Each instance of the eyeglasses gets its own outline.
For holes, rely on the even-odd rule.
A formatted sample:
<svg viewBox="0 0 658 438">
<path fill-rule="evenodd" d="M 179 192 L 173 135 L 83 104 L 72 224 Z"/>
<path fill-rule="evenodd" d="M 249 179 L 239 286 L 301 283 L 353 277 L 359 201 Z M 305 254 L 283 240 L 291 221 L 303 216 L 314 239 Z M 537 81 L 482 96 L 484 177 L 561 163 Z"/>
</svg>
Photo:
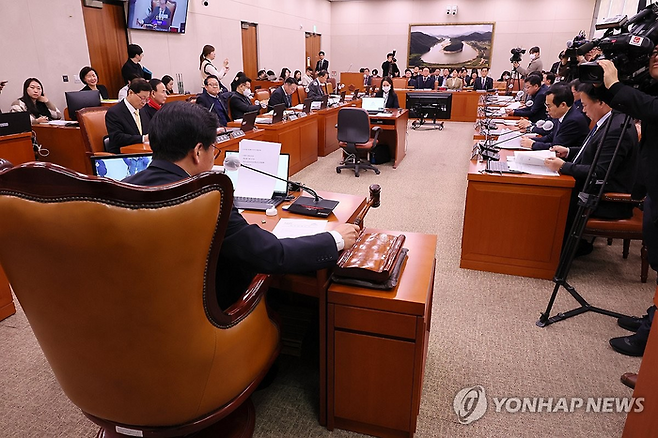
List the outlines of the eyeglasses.
<svg viewBox="0 0 658 438">
<path fill-rule="evenodd" d="M 211 145 L 215 150 L 214 159 L 216 160 L 219 156 L 221 153 L 221 149 L 217 147 L 215 143 L 211 144 Z"/>
</svg>

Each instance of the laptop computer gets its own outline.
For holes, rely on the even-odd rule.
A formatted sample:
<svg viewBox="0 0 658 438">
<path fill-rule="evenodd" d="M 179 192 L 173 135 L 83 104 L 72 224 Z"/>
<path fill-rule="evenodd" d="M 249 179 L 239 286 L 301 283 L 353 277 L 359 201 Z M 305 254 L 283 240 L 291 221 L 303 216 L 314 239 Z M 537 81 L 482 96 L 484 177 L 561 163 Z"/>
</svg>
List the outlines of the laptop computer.
<svg viewBox="0 0 658 438">
<path fill-rule="evenodd" d="M 115 180 L 120 181 L 141 171 L 147 168 L 152 160 L 152 153 L 139 153 L 135 154 L 125 154 L 102 156 L 91 156 L 94 175 L 105 177 Z"/>
<path fill-rule="evenodd" d="M 286 106 L 283 102 L 280 104 L 274 105 L 273 109 L 273 113 L 272 117 L 257 117 L 255 121 L 256 123 L 269 124 L 277 123 L 283 120 L 283 117 Z"/>
<path fill-rule="evenodd" d="M 243 116 L 241 124 L 241 130 L 246 133 L 246 132 L 251 131 L 254 129 L 254 124 L 257 117 L 259 113 L 259 111 L 252 111 L 254 112 L 245 113 Z"/>
<path fill-rule="evenodd" d="M 376 114 L 384 111 L 385 102 L 383 97 L 362 97 L 362 108 L 366 110 L 370 114 Z"/>
<path fill-rule="evenodd" d="M 312 98 L 306 98 L 304 101 L 303 112 L 307 114 L 310 113 L 313 100 Z"/>
<path fill-rule="evenodd" d="M 329 97 L 330 96 L 326 94 L 322 96 L 321 102 L 320 109 L 324 109 L 327 108 L 328 101 Z"/>
<path fill-rule="evenodd" d="M 276 180 L 274 190 L 271 198 L 260 198 L 234 197 L 234 206 L 239 209 L 264 211 L 270 208 L 275 207 L 285 200 L 288 194 L 288 183 L 284 181 Z M 277 172 L 277 177 L 288 180 L 289 176 L 289 154 L 280 154 Z M 238 175 L 238 170 L 228 171 L 225 168 L 225 173 L 231 180 L 235 188 L 239 185 Z M 225 151 L 226 158 L 232 156 L 239 157 L 239 152 L 235 151 Z"/>
<path fill-rule="evenodd" d="M 11 113 L 0 113 L 0 135 L 9 135 L 23 133 L 32 131 L 30 116 L 28 112 L 15 112 Z"/>
<path fill-rule="evenodd" d="M 345 102 L 346 92 L 347 91 L 342 91 L 340 94 L 340 103 L 344 103 Z"/>
</svg>

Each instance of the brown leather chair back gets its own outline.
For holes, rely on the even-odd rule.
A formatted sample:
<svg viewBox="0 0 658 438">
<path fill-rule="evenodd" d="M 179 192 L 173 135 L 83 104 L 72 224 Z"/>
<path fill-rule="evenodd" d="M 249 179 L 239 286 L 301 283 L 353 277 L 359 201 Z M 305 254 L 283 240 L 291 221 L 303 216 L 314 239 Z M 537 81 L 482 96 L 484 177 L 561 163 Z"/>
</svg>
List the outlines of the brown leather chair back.
<svg viewBox="0 0 658 438">
<path fill-rule="evenodd" d="M 103 142 L 104 137 L 108 135 L 105 121 L 105 117 L 108 107 L 92 107 L 83 109 L 78 111 L 77 118 L 79 123 L 84 144 L 88 155 L 92 155 L 98 152 L 105 152 L 105 148 Z"/>
<path fill-rule="evenodd" d="M 300 86 L 297 89 L 299 103 L 303 103 L 307 97 L 307 93 L 304 87 Z"/>
<path fill-rule="evenodd" d="M 31 163 L 0 172 L 0 262 L 56 377 L 68 397 L 91 419 L 137 426 L 162 427 L 189 424 L 247 398 L 278 353 L 278 328 L 269 318 L 261 292 L 248 295 L 226 312 L 218 308 L 215 290 L 215 268 L 231 210 L 233 188 L 227 176 L 211 173 L 200 174 L 175 184 L 151 188 L 136 187 L 102 178 L 75 174 L 62 167 L 47 163 Z"/>
<path fill-rule="evenodd" d="M 270 97 L 270 92 L 266 89 L 260 89 L 255 92 L 255 99 L 261 101 L 268 100 Z"/>
<path fill-rule="evenodd" d="M 394 90 L 401 89 L 406 89 L 407 87 L 407 81 L 406 77 L 395 77 L 397 78 L 392 78 L 393 82 L 393 88 Z"/>
</svg>

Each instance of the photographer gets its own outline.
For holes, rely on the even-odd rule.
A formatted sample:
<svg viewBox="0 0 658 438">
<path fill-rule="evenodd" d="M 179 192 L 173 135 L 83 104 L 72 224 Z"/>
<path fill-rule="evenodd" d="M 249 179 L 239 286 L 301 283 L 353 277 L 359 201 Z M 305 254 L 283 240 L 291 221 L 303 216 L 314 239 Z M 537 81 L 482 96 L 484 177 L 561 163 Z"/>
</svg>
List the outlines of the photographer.
<svg viewBox="0 0 658 438">
<path fill-rule="evenodd" d="M 395 58 L 395 51 L 387 54 L 387 59 L 382 65 L 382 75 L 385 77 L 400 77 L 400 71 L 396 63 L 397 61 Z"/>
<path fill-rule="evenodd" d="M 529 55 L 531 60 L 527 68 L 521 67 L 519 61 L 514 61 L 513 65 L 516 71 L 517 71 L 523 76 L 527 76 L 533 72 L 537 72 L 541 73 L 543 70 L 543 63 L 540 57 L 540 51 L 539 47 L 535 46 L 529 50 Z"/>
<path fill-rule="evenodd" d="M 607 90 L 604 100 L 613 108 L 641 120 L 642 137 L 639 144 L 640 166 L 639 178 L 641 183 L 646 187 L 647 193 L 644 203 L 643 216 L 643 238 L 648 250 L 648 257 L 650 265 L 654 270 L 658 270 L 658 206 L 654 206 L 653 202 L 658 202 L 658 148 L 655 144 L 658 140 L 658 98 L 619 82 L 617 69 L 611 60 L 601 60 L 597 62 L 602 68 L 604 85 Z M 648 314 L 641 318 L 627 317 L 619 318 L 618 324 L 622 327 L 632 331 L 637 331 L 635 335 L 610 339 L 610 345 L 616 352 L 631 356 L 642 356 L 646 345 L 653 317 L 656 307 L 652 306 L 647 310 Z M 649 73 L 653 79 L 658 80 L 658 49 L 654 49 L 649 61 Z"/>
</svg>

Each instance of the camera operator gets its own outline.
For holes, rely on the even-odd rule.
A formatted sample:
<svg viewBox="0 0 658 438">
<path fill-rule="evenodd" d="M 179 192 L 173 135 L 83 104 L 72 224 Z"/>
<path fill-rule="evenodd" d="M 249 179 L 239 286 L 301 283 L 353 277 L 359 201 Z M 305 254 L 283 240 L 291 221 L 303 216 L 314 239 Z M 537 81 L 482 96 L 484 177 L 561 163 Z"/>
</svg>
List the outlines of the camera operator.
<svg viewBox="0 0 658 438">
<path fill-rule="evenodd" d="M 514 61 L 513 65 L 516 71 L 517 71 L 523 76 L 527 76 L 533 72 L 537 72 L 541 73 L 543 70 L 543 63 L 540 57 L 540 51 L 539 47 L 535 46 L 529 50 L 530 61 L 527 68 L 521 67 L 519 61 Z"/>
<path fill-rule="evenodd" d="M 658 205 L 654 207 L 653 202 L 658 202 L 658 127 L 658 98 L 619 82 L 617 69 L 611 60 L 599 60 L 598 64 L 602 67 L 604 74 L 604 85 L 607 90 L 604 100 L 613 108 L 641 120 L 642 137 L 639 144 L 640 152 L 640 182 L 646 187 L 647 193 L 644 203 L 643 216 L 643 238 L 648 250 L 649 263 L 653 270 L 658 270 Z M 615 351 L 631 356 L 642 356 L 646 345 L 651 324 L 656 307 L 651 306 L 644 317 L 640 318 L 629 317 L 619 318 L 618 324 L 622 327 L 632 331 L 637 331 L 635 335 L 610 339 L 610 345 Z M 653 79 L 658 80 L 658 48 L 652 52 L 649 62 L 649 73 Z M 654 87 L 653 94 L 658 94 Z"/>
<path fill-rule="evenodd" d="M 400 71 L 396 63 L 397 61 L 395 58 L 395 51 L 387 54 L 387 59 L 382 65 L 382 73 L 383 77 L 400 77 Z"/>
</svg>

